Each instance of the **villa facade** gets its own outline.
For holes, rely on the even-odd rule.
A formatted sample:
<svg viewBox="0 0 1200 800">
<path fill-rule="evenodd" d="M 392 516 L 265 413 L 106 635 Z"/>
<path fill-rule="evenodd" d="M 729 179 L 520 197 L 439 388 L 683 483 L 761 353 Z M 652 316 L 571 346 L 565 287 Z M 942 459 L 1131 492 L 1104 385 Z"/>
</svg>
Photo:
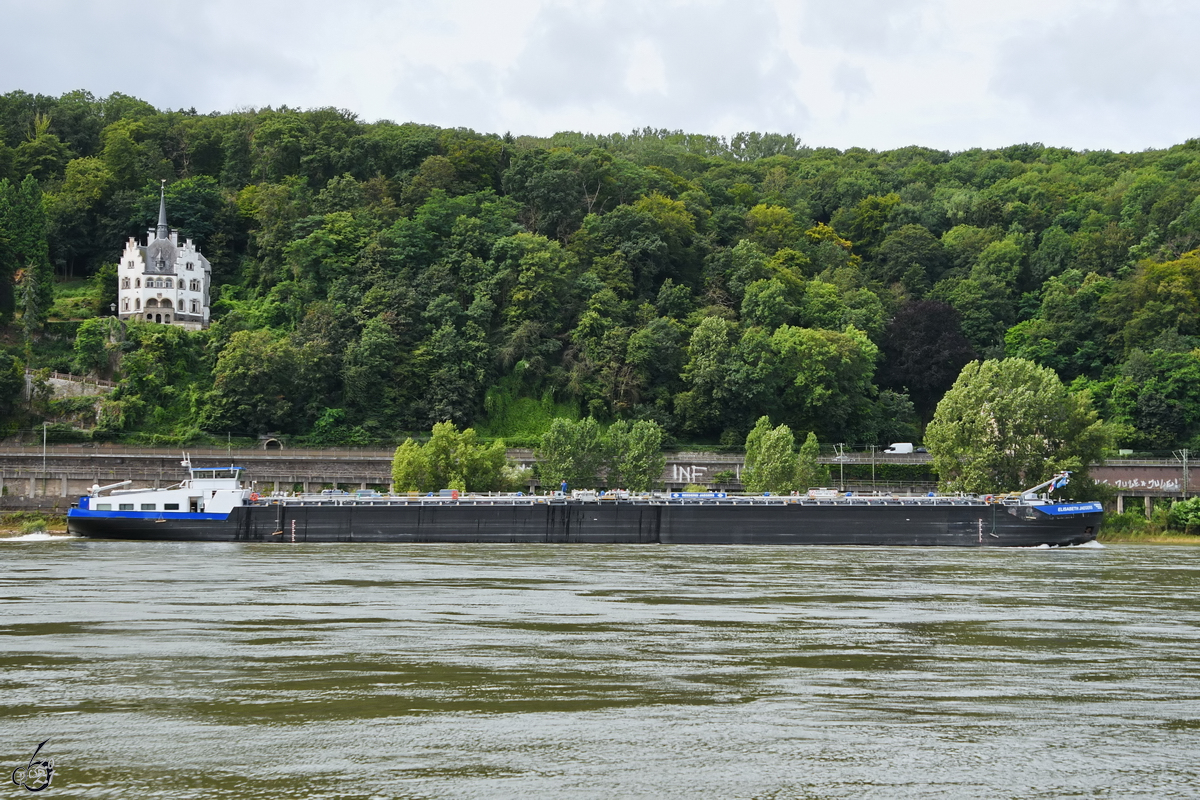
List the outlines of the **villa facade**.
<svg viewBox="0 0 1200 800">
<path fill-rule="evenodd" d="M 170 228 L 166 220 L 165 189 L 160 195 L 159 219 L 156 227 L 148 230 L 146 244 L 140 244 L 135 236 L 128 239 L 118 270 L 118 316 L 122 319 L 137 319 L 149 322 L 175 325 L 193 330 L 206 329 L 210 320 L 211 265 L 191 239 L 180 243 L 178 231 Z"/>
</svg>

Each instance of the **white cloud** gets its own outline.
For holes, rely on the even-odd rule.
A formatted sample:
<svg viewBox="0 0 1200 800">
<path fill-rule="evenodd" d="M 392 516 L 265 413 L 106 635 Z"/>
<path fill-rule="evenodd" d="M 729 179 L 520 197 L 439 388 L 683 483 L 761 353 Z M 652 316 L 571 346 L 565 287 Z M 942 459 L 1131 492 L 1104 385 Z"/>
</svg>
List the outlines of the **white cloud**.
<svg viewBox="0 0 1200 800">
<path fill-rule="evenodd" d="M 1200 133 L 1200 90 L 1194 81 L 1200 57 L 1193 43 L 1200 32 L 1200 7 L 1177 0 L 1008 0 L 1002 5 L 950 0 L 531 0 L 443 0 L 435 4 L 413 0 L 293 0 L 159 1 L 152 10 L 132 0 L 43 0 L 37 4 L 3 0 L 8 39 L 0 54 L 0 89 L 57 94 L 81 87 L 101 96 L 117 90 L 165 107 L 223 111 L 245 106 L 344 107 L 367 119 L 387 118 L 519 133 L 548 134 L 558 130 L 608 132 L 650 126 L 726 135 L 745 129 L 791 132 L 816 145 L 890 147 L 914 143 L 952 149 L 1038 140 L 1072 147 L 1136 149 L 1170 144 Z"/>
<path fill-rule="evenodd" d="M 1015 101 L 1031 115 L 1046 119 L 1061 136 L 1072 130 L 1101 129 L 1136 146 L 1160 146 L 1198 135 L 1200 88 L 1195 79 L 1200 67 L 1200 54 L 1195 43 L 1200 24 L 1200 6 L 1172 2 L 1154 3 L 1125 0 L 1081 10 L 1050 26 L 1027 25 L 998 48 L 998 68 L 989 87 L 998 95 Z"/>
<path fill-rule="evenodd" d="M 833 70 L 832 81 L 833 87 L 850 99 L 864 98 L 872 94 L 872 85 L 865 71 L 862 67 L 842 62 Z"/>
<path fill-rule="evenodd" d="M 727 133 L 729 126 L 793 126 L 803 123 L 806 114 L 792 87 L 798 73 L 780 44 L 774 11 L 768 4 L 727 2 L 675 3 L 612 2 L 587 4 L 557 3 L 546 6 L 524 43 L 516 64 L 504 77 L 504 94 L 525 104 L 537 133 L 569 128 L 605 132 L 645 126 L 683 128 L 697 132 Z M 640 83 L 627 80 L 630 74 L 639 75 Z"/>
<path fill-rule="evenodd" d="M 643 40 L 638 42 L 632 47 L 625 77 L 625 87 L 629 93 L 636 95 L 645 94 L 656 94 L 663 97 L 667 96 L 669 91 L 665 65 L 657 47 L 651 41 Z"/>
<path fill-rule="evenodd" d="M 936 18 L 931 7 L 936 5 L 936 0 L 891 0 L 885 3 L 874 0 L 809 0 L 803 6 L 800 28 L 800 40 L 809 46 L 853 52 L 865 52 L 896 57 L 911 53 L 915 50 L 936 45 L 932 25 Z"/>
</svg>

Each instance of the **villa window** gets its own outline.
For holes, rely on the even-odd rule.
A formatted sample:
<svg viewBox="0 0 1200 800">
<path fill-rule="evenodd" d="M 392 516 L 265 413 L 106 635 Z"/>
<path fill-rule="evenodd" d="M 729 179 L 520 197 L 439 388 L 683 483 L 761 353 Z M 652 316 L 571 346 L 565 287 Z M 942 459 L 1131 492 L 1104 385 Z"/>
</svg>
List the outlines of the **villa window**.
<svg viewBox="0 0 1200 800">
<path fill-rule="evenodd" d="M 134 268 L 135 264 L 134 260 L 129 260 L 127 263 L 127 268 L 132 269 Z"/>
<path fill-rule="evenodd" d="M 171 279 L 167 279 L 166 282 L 166 288 L 170 289 L 173 288 L 173 282 Z"/>
<path fill-rule="evenodd" d="M 129 312 L 129 298 L 124 298 L 122 302 L 122 311 Z"/>
<path fill-rule="evenodd" d="M 135 280 L 135 288 L 141 288 L 141 283 L 140 278 L 136 279 Z"/>
<path fill-rule="evenodd" d="M 141 307 L 141 303 L 140 298 L 136 298 L 135 301 L 135 310 L 139 310 L 140 312 Z"/>
<path fill-rule="evenodd" d="M 191 303 L 191 313 L 198 313 L 198 303 L 194 299 Z"/>
<path fill-rule="evenodd" d="M 130 281 L 128 277 L 122 278 L 121 287 L 123 289 L 130 289 Z"/>
<path fill-rule="evenodd" d="M 186 269 L 189 270 L 194 270 L 194 267 L 193 262 L 186 262 Z"/>
</svg>

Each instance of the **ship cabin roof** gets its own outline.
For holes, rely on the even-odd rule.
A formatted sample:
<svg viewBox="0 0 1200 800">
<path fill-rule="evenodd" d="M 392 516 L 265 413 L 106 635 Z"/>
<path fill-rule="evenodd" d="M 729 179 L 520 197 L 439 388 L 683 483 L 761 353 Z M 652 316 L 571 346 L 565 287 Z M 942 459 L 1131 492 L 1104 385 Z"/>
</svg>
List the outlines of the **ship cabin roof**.
<svg viewBox="0 0 1200 800">
<path fill-rule="evenodd" d="M 240 488 L 245 471 L 244 467 L 232 466 L 218 468 L 208 467 L 190 469 L 190 487 L 194 488 L 211 489 Z"/>
</svg>

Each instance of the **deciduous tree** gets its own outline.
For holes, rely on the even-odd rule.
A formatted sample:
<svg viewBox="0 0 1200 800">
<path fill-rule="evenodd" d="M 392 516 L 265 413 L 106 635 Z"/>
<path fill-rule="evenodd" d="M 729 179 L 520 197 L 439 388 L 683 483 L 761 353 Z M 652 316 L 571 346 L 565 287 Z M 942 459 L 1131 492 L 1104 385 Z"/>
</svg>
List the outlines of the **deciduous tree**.
<svg viewBox="0 0 1200 800">
<path fill-rule="evenodd" d="M 829 475 L 828 468 L 819 463 L 820 445 L 815 433 L 810 432 L 798 452 L 795 482 L 796 487 L 801 491 L 812 487 L 828 485 L 829 481 Z"/>
<path fill-rule="evenodd" d="M 442 489 L 454 489 L 465 492 L 495 491 L 502 488 L 505 482 L 506 450 L 503 440 L 497 440 L 489 444 L 482 444 L 472 427 L 459 431 L 451 421 L 434 424 L 428 443 L 419 445 L 410 438 L 398 447 L 393 457 L 392 470 L 393 485 L 396 491 L 428 491 Z"/>
<path fill-rule="evenodd" d="M 594 418 L 588 417 L 576 422 L 561 418 L 555 419 L 546 433 L 542 435 L 536 454 L 540 460 L 538 465 L 543 486 L 554 489 L 563 481 L 576 488 L 595 486 L 605 460 L 605 444 L 602 430 Z"/>
<path fill-rule="evenodd" d="M 906 392 L 924 421 L 930 418 L 937 403 L 957 378 L 963 366 L 975 357 L 975 351 L 962 333 L 959 314 L 953 307 L 941 302 L 927 300 L 904 303 L 888 324 L 881 348 L 883 359 L 879 374 L 879 385 L 901 392 Z"/>
<path fill-rule="evenodd" d="M 606 433 L 608 457 L 607 485 L 614 488 L 621 487 L 637 492 L 643 492 L 651 490 L 664 471 L 666 462 L 662 449 L 664 436 L 662 428 L 652 420 L 639 420 L 632 423 L 621 420 L 612 424 Z"/>
<path fill-rule="evenodd" d="M 1089 465 L 1100 459 L 1104 449 L 1111 445 L 1111 432 L 1099 418 L 1087 394 L 1071 394 L 1053 371 L 1019 358 L 968 363 L 938 406 L 924 437 L 943 487 L 949 490 L 982 493 L 1017 489 L 1041 482 L 1062 469 L 1071 470 L 1085 476 Z"/>
<path fill-rule="evenodd" d="M 760 417 L 746 439 L 744 468 L 742 474 L 742 482 L 748 492 L 754 493 L 771 492 L 789 492 L 797 489 L 798 464 L 794 446 L 794 434 L 786 424 L 772 428 L 768 417 Z"/>
</svg>

